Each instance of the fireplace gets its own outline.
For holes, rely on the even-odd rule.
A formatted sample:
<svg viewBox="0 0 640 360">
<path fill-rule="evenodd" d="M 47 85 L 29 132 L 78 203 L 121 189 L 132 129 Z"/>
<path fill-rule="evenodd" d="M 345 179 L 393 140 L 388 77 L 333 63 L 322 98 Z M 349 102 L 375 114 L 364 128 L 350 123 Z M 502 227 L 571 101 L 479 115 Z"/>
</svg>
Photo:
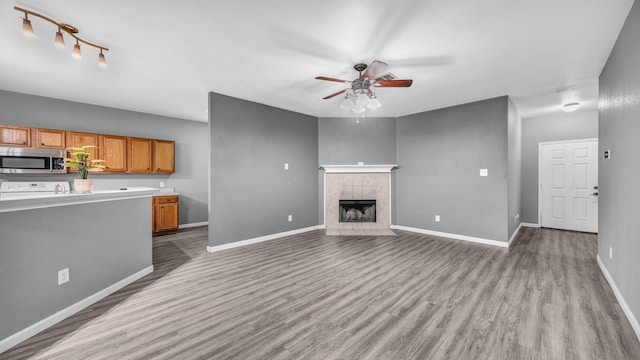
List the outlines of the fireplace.
<svg viewBox="0 0 640 360">
<path fill-rule="evenodd" d="M 376 200 L 339 200 L 339 222 L 348 223 L 376 223 Z"/>
</svg>

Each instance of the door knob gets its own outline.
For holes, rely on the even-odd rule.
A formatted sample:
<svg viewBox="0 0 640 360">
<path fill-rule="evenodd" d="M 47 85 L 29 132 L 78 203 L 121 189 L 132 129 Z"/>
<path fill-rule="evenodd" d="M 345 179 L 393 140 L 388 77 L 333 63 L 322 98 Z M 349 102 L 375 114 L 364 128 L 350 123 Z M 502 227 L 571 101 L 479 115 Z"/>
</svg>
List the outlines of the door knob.
<svg viewBox="0 0 640 360">
<path fill-rule="evenodd" d="M 595 192 L 590 195 L 597 196 L 600 194 L 598 192 Z"/>
</svg>

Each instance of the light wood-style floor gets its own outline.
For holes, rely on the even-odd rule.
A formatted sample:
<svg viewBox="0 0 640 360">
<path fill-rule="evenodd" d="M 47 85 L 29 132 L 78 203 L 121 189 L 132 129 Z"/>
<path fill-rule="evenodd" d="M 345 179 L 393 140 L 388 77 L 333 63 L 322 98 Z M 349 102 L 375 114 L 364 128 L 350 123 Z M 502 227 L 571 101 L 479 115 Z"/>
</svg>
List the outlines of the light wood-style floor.
<svg viewBox="0 0 640 360">
<path fill-rule="evenodd" d="M 510 249 L 501 248 L 399 231 L 397 237 L 327 236 L 320 230 L 211 254 L 205 252 L 207 227 L 153 239 L 155 272 L 1 355 L 0 359 L 386 359 L 640 359 L 640 345 L 613 294 L 596 265 L 596 235 L 525 227 Z"/>
</svg>

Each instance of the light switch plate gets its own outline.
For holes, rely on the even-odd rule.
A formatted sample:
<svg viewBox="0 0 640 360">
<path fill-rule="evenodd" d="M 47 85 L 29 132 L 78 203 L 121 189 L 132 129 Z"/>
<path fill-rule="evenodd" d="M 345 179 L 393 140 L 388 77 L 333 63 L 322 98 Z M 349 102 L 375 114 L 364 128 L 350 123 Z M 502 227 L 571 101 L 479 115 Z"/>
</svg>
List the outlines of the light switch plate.
<svg viewBox="0 0 640 360">
<path fill-rule="evenodd" d="M 480 176 L 488 176 L 488 169 L 480 169 Z"/>
<path fill-rule="evenodd" d="M 287 170 L 289 169 L 289 164 L 287 163 L 284 164 L 284 169 Z"/>
</svg>

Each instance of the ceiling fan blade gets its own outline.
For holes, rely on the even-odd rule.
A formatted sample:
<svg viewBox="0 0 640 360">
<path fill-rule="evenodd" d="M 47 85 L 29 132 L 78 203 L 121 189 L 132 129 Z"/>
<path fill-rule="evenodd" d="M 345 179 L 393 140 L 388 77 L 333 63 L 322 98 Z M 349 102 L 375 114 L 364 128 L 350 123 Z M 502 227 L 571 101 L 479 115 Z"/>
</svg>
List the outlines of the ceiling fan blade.
<svg viewBox="0 0 640 360">
<path fill-rule="evenodd" d="M 318 76 L 314 79 L 329 81 L 343 83 L 350 84 L 351 82 L 351 81 L 339 79 L 322 76 Z"/>
<path fill-rule="evenodd" d="M 366 77 L 370 79 L 376 79 L 378 76 L 380 74 L 385 70 L 388 65 L 387 64 L 383 62 L 378 60 L 374 60 L 367 68 L 363 73 L 363 77 Z"/>
<path fill-rule="evenodd" d="M 377 81 L 384 80 L 393 80 L 397 79 L 397 76 L 394 74 L 389 72 L 383 75 L 378 76 L 375 80 Z"/>
<path fill-rule="evenodd" d="M 344 89 L 342 90 L 327 96 L 323 98 L 324 100 L 329 99 L 336 96 L 346 92 L 349 89 Z"/>
<path fill-rule="evenodd" d="M 410 87 L 412 84 L 413 80 L 409 79 L 405 80 L 382 80 L 376 81 L 373 85 L 373 86 L 380 87 Z"/>
</svg>

